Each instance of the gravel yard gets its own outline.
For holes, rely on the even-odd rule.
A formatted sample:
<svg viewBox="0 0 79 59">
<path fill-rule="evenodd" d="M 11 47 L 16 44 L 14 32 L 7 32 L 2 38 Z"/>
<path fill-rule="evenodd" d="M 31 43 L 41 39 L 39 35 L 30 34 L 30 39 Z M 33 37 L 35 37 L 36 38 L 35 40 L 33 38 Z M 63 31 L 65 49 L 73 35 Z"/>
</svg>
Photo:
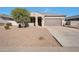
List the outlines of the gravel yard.
<svg viewBox="0 0 79 59">
<path fill-rule="evenodd" d="M 20 28 L 12 27 L 12 29 L 8 30 L 3 29 L 5 28 L 0 27 L 0 47 L 61 47 L 59 43 L 56 41 L 54 37 L 52 37 L 52 36 L 46 28 L 32 27 L 24 28 Z"/>
</svg>

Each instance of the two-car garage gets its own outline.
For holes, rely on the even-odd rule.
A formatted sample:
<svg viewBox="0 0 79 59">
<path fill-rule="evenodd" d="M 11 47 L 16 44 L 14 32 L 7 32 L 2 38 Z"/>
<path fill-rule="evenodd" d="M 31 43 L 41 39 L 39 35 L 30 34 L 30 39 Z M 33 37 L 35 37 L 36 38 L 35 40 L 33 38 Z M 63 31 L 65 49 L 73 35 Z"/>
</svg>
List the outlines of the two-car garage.
<svg viewBox="0 0 79 59">
<path fill-rule="evenodd" d="M 56 17 L 45 17 L 44 24 L 44 26 L 61 26 L 62 24 L 62 22 L 63 18 L 58 17 L 60 18 Z"/>
</svg>

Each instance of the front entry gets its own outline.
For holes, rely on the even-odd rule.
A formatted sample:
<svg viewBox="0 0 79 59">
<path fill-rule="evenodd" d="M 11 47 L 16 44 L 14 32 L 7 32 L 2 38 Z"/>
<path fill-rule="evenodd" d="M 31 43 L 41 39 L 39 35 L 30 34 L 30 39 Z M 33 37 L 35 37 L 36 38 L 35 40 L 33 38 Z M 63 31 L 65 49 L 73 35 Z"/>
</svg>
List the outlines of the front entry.
<svg viewBox="0 0 79 59">
<path fill-rule="evenodd" d="M 42 17 L 38 17 L 38 26 L 42 26 Z"/>
<path fill-rule="evenodd" d="M 33 22 L 35 27 L 35 18 L 36 17 L 31 17 L 30 23 L 31 22 L 32 24 Z"/>
</svg>

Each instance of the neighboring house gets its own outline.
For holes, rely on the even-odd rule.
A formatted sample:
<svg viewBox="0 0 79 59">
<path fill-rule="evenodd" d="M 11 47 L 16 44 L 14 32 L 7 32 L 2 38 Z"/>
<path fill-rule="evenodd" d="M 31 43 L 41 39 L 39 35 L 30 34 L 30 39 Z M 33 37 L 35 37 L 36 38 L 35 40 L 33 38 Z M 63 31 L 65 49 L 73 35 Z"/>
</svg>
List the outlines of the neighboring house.
<svg viewBox="0 0 79 59">
<path fill-rule="evenodd" d="M 18 25 L 14 20 L 13 18 L 3 14 L 0 14 L 0 24 L 4 23 L 2 24 L 11 23 L 13 25 L 17 26 Z"/>
<path fill-rule="evenodd" d="M 34 23 L 35 26 L 62 26 L 64 24 L 65 16 L 66 15 L 60 15 L 50 14 L 38 13 L 35 12 L 31 13 L 30 17 L 31 15 L 31 22 Z"/>
<path fill-rule="evenodd" d="M 66 20 L 65 18 L 66 21 L 67 26 L 68 25 L 75 26 L 79 26 L 79 15 L 75 15 L 77 16 L 66 17 Z"/>
</svg>

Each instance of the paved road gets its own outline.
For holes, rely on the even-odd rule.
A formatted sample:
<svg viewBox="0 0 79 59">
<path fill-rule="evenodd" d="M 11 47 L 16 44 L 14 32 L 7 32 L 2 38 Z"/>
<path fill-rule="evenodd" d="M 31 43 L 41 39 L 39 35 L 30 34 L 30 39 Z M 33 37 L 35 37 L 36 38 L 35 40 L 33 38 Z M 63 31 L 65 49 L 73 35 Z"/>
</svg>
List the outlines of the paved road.
<svg viewBox="0 0 79 59">
<path fill-rule="evenodd" d="M 62 46 L 65 47 L 79 47 L 79 29 L 76 29 L 64 27 L 46 27 L 50 32 L 59 42 L 59 44 L 60 42 Z"/>
</svg>

